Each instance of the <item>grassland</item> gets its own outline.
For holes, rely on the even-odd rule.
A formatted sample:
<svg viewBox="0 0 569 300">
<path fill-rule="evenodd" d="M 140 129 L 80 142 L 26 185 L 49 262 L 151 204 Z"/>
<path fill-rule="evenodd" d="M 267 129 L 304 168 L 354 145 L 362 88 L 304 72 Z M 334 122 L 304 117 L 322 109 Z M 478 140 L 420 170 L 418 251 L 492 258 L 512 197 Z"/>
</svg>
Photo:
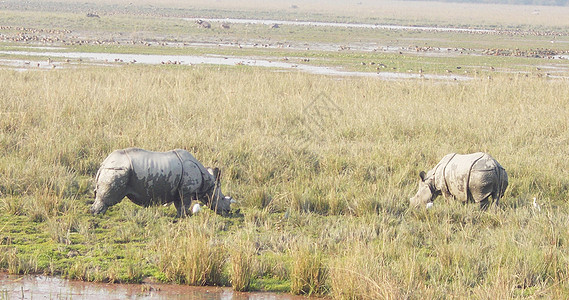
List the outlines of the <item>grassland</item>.
<svg viewBox="0 0 569 300">
<path fill-rule="evenodd" d="M 4 70 L 0 73 L 7 87 L 2 90 L 2 186 L 2 267 L 13 273 L 43 273 L 85 280 L 137 283 L 149 276 L 169 282 L 197 284 L 230 284 L 235 273 L 246 272 L 252 289 L 292 289 L 294 279 L 308 284 L 294 291 L 322 293 L 342 297 L 373 295 L 413 297 L 453 295 L 459 297 L 563 295 L 567 288 L 567 191 L 569 184 L 566 168 L 567 117 L 565 113 L 569 91 L 565 82 L 523 77 L 504 77 L 460 83 L 408 81 L 395 83 L 366 79 L 338 79 L 297 73 L 284 74 L 245 68 L 130 67 L 115 69 L 67 70 L 25 73 Z M 102 158 L 113 149 L 136 146 L 158 150 L 187 148 L 207 165 L 219 165 L 224 171 L 224 190 L 238 200 L 243 217 L 221 218 L 210 213 L 174 222 L 174 208 L 139 208 L 126 200 L 101 217 L 88 216 L 91 181 Z M 439 199 L 431 211 L 407 211 L 408 199 L 414 192 L 418 172 L 433 166 L 444 153 L 490 151 L 508 170 L 512 182 L 500 210 L 487 212 Z M 304 108 L 323 94 L 340 109 L 315 136 Z M 198 257 L 212 259 L 201 270 L 189 260 Z M 543 209 L 535 212 L 530 202 L 536 196 Z M 312 276 L 305 269 L 314 268 L 325 275 Z M 238 264 L 235 254 L 246 258 Z M 197 275 L 186 274 L 196 268 Z"/>
<path fill-rule="evenodd" d="M 90 43 L 64 46 L 75 50 L 144 53 L 208 53 L 300 58 L 310 58 L 311 63 L 374 72 L 369 61 L 384 62 L 402 72 L 421 68 L 430 73 L 469 71 L 471 81 L 400 80 L 384 81 L 373 78 L 341 78 L 242 66 L 119 65 L 111 67 L 88 66 L 23 72 L 5 67 L 0 72 L 0 269 L 16 274 L 39 273 L 89 281 L 141 283 L 155 281 L 195 285 L 229 285 L 238 290 L 263 290 L 329 296 L 340 299 L 458 298 L 495 299 L 537 297 L 565 299 L 569 291 L 569 234 L 568 113 L 569 89 L 567 79 L 546 77 L 538 69 L 567 67 L 564 61 L 535 58 L 454 54 L 442 57 L 412 54 L 294 49 L 230 49 Z M 87 212 L 92 199 L 92 181 L 101 161 L 114 149 L 133 146 L 162 151 L 180 147 L 189 150 L 205 165 L 222 167 L 224 192 L 238 200 L 231 217 L 220 217 L 207 210 L 190 218 L 176 219 L 174 207 L 141 208 L 126 200 L 111 208 L 105 216 L 92 216 Z M 507 169 L 511 183 L 498 209 L 481 212 L 476 205 L 464 205 L 438 198 L 431 210 L 408 210 L 408 200 L 416 190 L 419 171 L 431 168 L 448 152 L 489 151 Z M 121 17 L 110 17 L 80 39 L 91 40 L 113 34 L 109 28 L 127 28 L 131 20 L 149 28 L 139 38 L 163 41 L 165 36 L 186 39 L 158 14 L 144 14 L 118 25 Z M 377 37 L 380 44 L 391 39 L 385 32 L 350 31 L 306 28 L 277 37 L 295 43 L 332 43 Z M 513 49 L 527 41 L 528 48 L 552 47 L 563 52 L 566 43 L 551 44 L 544 36 L 507 36 L 477 36 L 477 42 L 488 47 Z M 471 36 L 434 33 L 395 32 L 400 40 L 445 47 L 464 47 Z M 15 27 L 65 29 L 43 23 L 47 12 L 24 12 L 13 10 L 0 14 L 12 27 L 0 32 L 9 35 Z M 278 39 L 266 28 L 233 26 L 226 39 L 261 40 Z M 79 30 L 82 14 L 72 11 L 62 16 L 75 34 Z M 550 23 L 511 22 L 522 27 L 563 28 L 554 17 Z M 209 33 L 187 26 L 195 40 L 209 39 Z M 9 49 L 38 44 L 4 41 L 0 48 Z M 15 17 L 26 13 L 32 26 Z M 220 15 L 226 13 L 219 8 L 205 7 Z M 327 13 L 346 18 L 336 10 Z M 540 210 L 531 204 L 536 197 Z M 269 7 L 263 13 L 277 14 Z"/>
</svg>

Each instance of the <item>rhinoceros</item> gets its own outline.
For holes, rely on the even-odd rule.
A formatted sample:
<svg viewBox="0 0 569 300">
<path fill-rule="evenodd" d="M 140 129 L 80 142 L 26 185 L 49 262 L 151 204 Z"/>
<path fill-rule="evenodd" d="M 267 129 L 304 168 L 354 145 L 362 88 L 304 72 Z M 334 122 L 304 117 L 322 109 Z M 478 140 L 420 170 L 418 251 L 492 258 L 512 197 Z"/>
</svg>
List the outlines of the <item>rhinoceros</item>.
<svg viewBox="0 0 569 300">
<path fill-rule="evenodd" d="M 508 185 L 508 177 L 506 171 L 496 160 L 486 153 L 479 152 L 465 155 L 453 153 L 447 155 L 432 169 L 427 172 L 421 171 L 419 175 L 420 178 L 418 191 L 415 196 L 410 199 L 411 208 L 432 203 L 437 196 L 442 194 L 446 198 L 452 198 L 464 202 L 471 202 L 480 203 L 481 209 L 486 209 L 490 203 L 488 198 L 492 197 L 495 205 L 497 206 L 500 198 L 502 198 Z"/>
<path fill-rule="evenodd" d="M 217 213 L 225 216 L 230 210 L 230 204 L 235 201 L 231 198 L 223 195 L 220 188 L 220 172 L 218 168 L 212 169 L 207 169 L 191 154 L 185 150 L 178 149 L 165 152 L 154 152 L 136 148 L 127 148 L 112 152 L 103 162 L 97 173 L 95 187 L 95 200 L 91 207 L 91 213 L 96 214 L 105 213 L 108 208 L 120 202 L 126 196 L 135 204 L 146 207 L 156 205 L 174 203 L 178 217 L 188 215 L 193 200 L 198 200 L 207 205 Z"/>
</svg>

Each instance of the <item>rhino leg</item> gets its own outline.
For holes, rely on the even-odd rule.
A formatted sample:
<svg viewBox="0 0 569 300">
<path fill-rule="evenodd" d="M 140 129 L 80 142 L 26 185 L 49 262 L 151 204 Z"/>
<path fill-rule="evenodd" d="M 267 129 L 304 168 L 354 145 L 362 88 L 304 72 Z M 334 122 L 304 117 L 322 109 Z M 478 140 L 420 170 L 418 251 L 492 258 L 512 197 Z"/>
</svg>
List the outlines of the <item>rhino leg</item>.
<svg viewBox="0 0 569 300">
<path fill-rule="evenodd" d="M 487 198 L 486 198 L 481 201 L 480 202 L 480 209 L 484 211 L 486 211 L 490 205 L 489 198 L 488 196 Z"/>
<path fill-rule="evenodd" d="M 481 210 L 487 210 L 490 206 L 490 196 L 492 199 L 493 205 L 491 205 L 495 208 L 498 208 L 500 198 L 498 193 L 494 193 L 489 196 L 481 201 L 480 202 L 480 206 Z"/>
<path fill-rule="evenodd" d="M 183 197 L 178 199 L 174 200 L 174 205 L 177 211 L 177 216 L 178 218 L 182 217 L 190 216 L 191 199 L 184 199 Z"/>
<path fill-rule="evenodd" d="M 181 202 L 178 198 L 177 200 L 173 201 L 175 207 L 177 211 L 177 216 L 175 217 L 179 218 L 182 217 L 182 207 Z"/>
<path fill-rule="evenodd" d="M 499 205 L 500 197 L 499 193 L 495 195 L 493 195 L 492 199 L 493 197 L 494 203 L 494 207 L 496 207 L 496 209 Z"/>
<path fill-rule="evenodd" d="M 96 198 L 91 208 L 91 212 L 94 214 L 105 213 L 108 207 L 112 206 L 120 202 L 126 195 L 127 188 L 129 177 L 129 173 L 127 169 L 123 168 L 111 169 L 113 168 L 105 168 L 100 170 L 97 179 L 95 192 L 96 194 Z"/>
</svg>

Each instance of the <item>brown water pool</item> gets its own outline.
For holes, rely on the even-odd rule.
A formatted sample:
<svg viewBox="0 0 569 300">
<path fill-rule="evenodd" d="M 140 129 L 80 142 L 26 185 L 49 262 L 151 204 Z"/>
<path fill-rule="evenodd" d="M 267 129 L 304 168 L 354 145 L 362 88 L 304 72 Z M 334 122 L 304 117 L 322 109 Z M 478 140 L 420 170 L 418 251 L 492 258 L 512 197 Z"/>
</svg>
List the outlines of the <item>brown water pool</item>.
<svg viewBox="0 0 569 300">
<path fill-rule="evenodd" d="M 35 275 L 28 275 L 22 276 L 0 273 L 0 299 L 118 299 L 193 299 L 216 300 L 242 300 L 246 299 L 269 300 L 292 300 L 307 299 L 305 297 L 274 293 L 260 292 L 247 293 L 235 292 L 229 287 L 195 287 L 189 286 L 157 283 L 137 284 L 117 284 L 95 283 L 70 280 L 54 277 Z"/>
</svg>

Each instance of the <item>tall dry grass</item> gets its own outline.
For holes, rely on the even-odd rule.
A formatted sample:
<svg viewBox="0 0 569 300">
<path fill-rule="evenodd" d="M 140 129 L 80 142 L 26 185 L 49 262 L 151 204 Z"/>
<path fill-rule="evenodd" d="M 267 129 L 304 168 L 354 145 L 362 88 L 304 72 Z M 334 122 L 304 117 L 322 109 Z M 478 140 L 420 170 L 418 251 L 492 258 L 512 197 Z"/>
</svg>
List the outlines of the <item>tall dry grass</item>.
<svg viewBox="0 0 569 300">
<path fill-rule="evenodd" d="M 233 289 L 237 291 L 249 291 L 253 282 L 255 275 L 254 259 L 256 254 L 256 250 L 253 245 L 248 234 L 244 234 L 244 236 L 228 245 L 230 264 L 231 265 L 230 280 Z"/>
<path fill-rule="evenodd" d="M 127 272 L 134 281 L 151 272 L 133 268 L 133 261 L 156 271 L 163 280 L 189 284 L 226 284 L 230 282 L 229 265 L 241 266 L 240 272 L 254 277 L 262 273 L 290 283 L 290 289 L 300 293 L 318 292 L 346 299 L 385 298 L 510 298 L 531 296 L 562 297 L 567 294 L 569 222 L 567 200 L 568 193 L 569 87 L 566 81 L 506 75 L 461 82 L 383 81 L 367 78 L 338 78 L 246 68 L 188 67 L 133 67 L 54 70 L 47 72 L 19 72 L 0 69 L 0 205 L 0 236 L 12 239 L 12 233 L 4 230 L 12 218 L 26 216 L 49 235 L 64 257 L 72 243 L 94 247 L 111 258 L 114 244 L 143 251 L 110 268 L 107 260 L 80 258 L 71 263 L 67 273 L 89 280 L 121 281 Z M 221 218 L 209 213 L 171 223 L 172 214 L 155 209 L 136 208 L 125 200 L 102 218 L 88 217 L 90 189 L 86 182 L 93 178 L 100 162 L 114 149 L 135 146 L 159 151 L 185 147 L 206 165 L 219 166 L 223 172 L 223 191 L 237 199 L 245 217 Z M 430 169 L 448 152 L 488 151 L 507 169 L 511 182 L 498 210 L 480 212 L 476 205 L 463 205 L 438 198 L 430 211 L 408 211 L 408 198 L 415 192 L 418 171 Z M 1 267 L 20 273 L 41 269 L 37 252 L 25 253 L 25 240 L 2 244 Z M 245 252 L 232 255 L 226 245 L 243 239 L 247 232 L 257 255 Z M 101 231 L 120 223 L 113 237 L 104 238 Z M 317 255 L 299 250 L 313 244 Z M 541 205 L 540 211 L 532 207 L 533 196 Z M 298 249 L 300 255 L 289 255 L 290 249 Z M 313 270 L 327 270 L 324 277 Z M 252 260 L 239 260 L 238 254 Z"/>
<path fill-rule="evenodd" d="M 300 241 L 291 248 L 291 255 L 293 259 L 290 276 L 291 280 L 291 293 L 295 294 L 318 295 L 325 294 L 327 290 L 328 271 L 323 253 L 319 246 L 306 241 Z"/>
<path fill-rule="evenodd" d="M 222 273 L 225 261 L 227 256 L 225 247 L 215 240 L 213 236 L 213 230 L 205 229 L 200 226 L 196 226 L 195 220 L 185 220 L 168 228 L 161 228 L 162 232 L 155 238 L 151 250 L 155 252 L 156 262 L 159 270 L 168 281 L 172 281 L 183 284 L 194 285 L 224 285 L 226 281 Z"/>
</svg>

